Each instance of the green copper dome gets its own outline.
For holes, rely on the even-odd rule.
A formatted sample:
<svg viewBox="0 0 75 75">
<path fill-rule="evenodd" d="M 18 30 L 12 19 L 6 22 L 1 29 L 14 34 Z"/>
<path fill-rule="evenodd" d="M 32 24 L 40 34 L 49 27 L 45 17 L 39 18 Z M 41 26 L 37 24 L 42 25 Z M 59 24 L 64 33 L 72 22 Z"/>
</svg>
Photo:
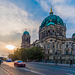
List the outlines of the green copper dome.
<svg viewBox="0 0 75 75">
<path fill-rule="evenodd" d="M 75 32 L 74 34 L 71 36 L 75 36 Z"/>
<path fill-rule="evenodd" d="M 30 32 L 26 31 L 22 34 L 24 35 L 25 34 L 29 35 L 29 33 Z"/>
<path fill-rule="evenodd" d="M 66 27 L 63 21 L 60 17 L 56 15 L 50 14 L 49 16 L 44 19 L 40 27 L 40 29 L 44 27 L 44 26 L 48 26 L 51 21 L 52 23 L 52 25 L 59 24 Z"/>
</svg>

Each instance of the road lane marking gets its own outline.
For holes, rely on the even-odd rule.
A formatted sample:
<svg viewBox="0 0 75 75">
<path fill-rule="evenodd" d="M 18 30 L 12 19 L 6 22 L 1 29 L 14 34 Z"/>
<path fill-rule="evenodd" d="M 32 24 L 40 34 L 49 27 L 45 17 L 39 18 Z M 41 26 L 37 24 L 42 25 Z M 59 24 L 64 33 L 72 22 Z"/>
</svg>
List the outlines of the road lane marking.
<svg viewBox="0 0 75 75">
<path fill-rule="evenodd" d="M 32 70 L 31 70 L 24 68 L 19 68 L 21 69 L 34 73 L 41 75 L 45 75 L 45 74 Z"/>
<path fill-rule="evenodd" d="M 29 71 L 40 75 L 45 75 L 45 74 L 35 71 L 31 70 Z"/>
<path fill-rule="evenodd" d="M 20 69 L 28 71 L 34 73 L 41 75 L 45 75 L 45 74 L 32 70 L 31 70 L 24 68 L 19 68 L 17 66 L 16 69 Z M 10 66 L 10 65 L 5 63 L 5 64 L 11 67 L 12 67 L 14 66 Z M 5 72 L 6 73 L 8 72 L 3 69 Z M 7 75 L 11 75 L 9 72 Z M 14 67 L 14 68 L 15 68 L 15 67 Z"/>
<path fill-rule="evenodd" d="M 24 68 L 24 70 L 26 70 L 37 74 L 41 75 L 45 75 L 45 74 L 32 70 L 31 70 Z"/>
<path fill-rule="evenodd" d="M 5 70 L 1 67 L 1 69 L 8 75 L 12 75 L 10 74 Z"/>
</svg>

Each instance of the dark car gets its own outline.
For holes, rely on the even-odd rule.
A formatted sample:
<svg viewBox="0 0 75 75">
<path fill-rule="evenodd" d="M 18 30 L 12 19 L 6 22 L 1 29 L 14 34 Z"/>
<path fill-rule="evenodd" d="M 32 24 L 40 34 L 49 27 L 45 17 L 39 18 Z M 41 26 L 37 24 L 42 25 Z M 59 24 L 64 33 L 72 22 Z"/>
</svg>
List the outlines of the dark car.
<svg viewBox="0 0 75 75">
<path fill-rule="evenodd" d="M 20 60 L 17 60 L 14 62 L 14 66 L 21 67 L 25 67 L 26 65 L 24 62 Z"/>
</svg>

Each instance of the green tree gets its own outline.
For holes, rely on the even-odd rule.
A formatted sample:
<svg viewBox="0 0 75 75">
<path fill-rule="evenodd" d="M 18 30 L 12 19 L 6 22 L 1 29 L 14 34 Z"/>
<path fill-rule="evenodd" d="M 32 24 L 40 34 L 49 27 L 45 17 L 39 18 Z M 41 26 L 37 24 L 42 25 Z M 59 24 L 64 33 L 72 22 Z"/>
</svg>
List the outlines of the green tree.
<svg viewBox="0 0 75 75">
<path fill-rule="evenodd" d="M 40 47 L 33 47 L 26 49 L 24 48 L 18 49 L 14 51 L 14 54 L 9 54 L 8 57 L 11 58 L 13 59 L 11 60 L 20 60 L 18 59 L 25 61 L 27 61 L 27 59 L 31 60 L 31 61 L 35 59 L 36 60 L 42 60 L 42 59 L 44 56 L 42 52 L 42 48 Z"/>
</svg>

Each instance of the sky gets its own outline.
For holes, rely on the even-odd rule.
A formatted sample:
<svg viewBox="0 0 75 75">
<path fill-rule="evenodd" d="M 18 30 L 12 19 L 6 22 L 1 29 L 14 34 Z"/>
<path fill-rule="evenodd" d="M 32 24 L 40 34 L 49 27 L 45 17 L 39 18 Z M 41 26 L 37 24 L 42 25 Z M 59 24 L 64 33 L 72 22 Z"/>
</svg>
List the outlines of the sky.
<svg viewBox="0 0 75 75">
<path fill-rule="evenodd" d="M 16 46 L 16 48 L 20 47 L 21 45 L 21 40 L 22 40 L 21 38 L 26 28 L 27 30 L 30 34 L 31 38 L 31 43 L 32 43 L 37 39 L 39 39 L 38 33 L 39 29 L 39 27 L 44 19 L 45 18 L 48 16 L 49 16 L 49 15 L 50 10 L 51 6 L 52 3 L 52 7 L 54 14 L 60 16 L 63 20 L 65 24 L 66 22 L 66 29 L 67 27 L 66 36 L 67 38 L 71 38 L 73 33 L 75 33 L 75 1 L 73 0 L 0 0 L 0 55 L 5 55 L 5 57 L 8 53 L 13 52 L 7 49 L 6 48 L 5 46 L 9 44 Z"/>
</svg>

